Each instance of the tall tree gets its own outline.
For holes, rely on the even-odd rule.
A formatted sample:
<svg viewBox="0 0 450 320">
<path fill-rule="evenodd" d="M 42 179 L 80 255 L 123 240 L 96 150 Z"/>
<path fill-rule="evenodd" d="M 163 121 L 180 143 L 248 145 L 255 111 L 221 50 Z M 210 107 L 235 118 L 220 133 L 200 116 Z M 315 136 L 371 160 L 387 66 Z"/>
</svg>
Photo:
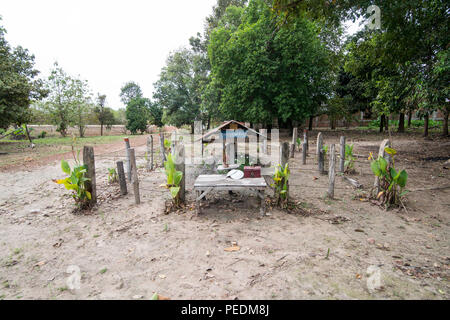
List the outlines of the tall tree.
<svg viewBox="0 0 450 320">
<path fill-rule="evenodd" d="M 194 120 L 201 120 L 200 107 L 201 102 L 200 97 L 200 90 L 198 78 L 202 76 L 194 68 L 194 61 L 195 57 L 191 51 L 187 49 L 182 49 L 171 54 L 167 60 L 166 66 L 162 69 L 159 80 L 154 84 L 155 88 L 154 97 L 156 104 L 164 108 L 163 122 L 177 126 L 181 126 L 186 124 L 191 125 L 192 131 L 194 127 Z"/>
<path fill-rule="evenodd" d="M 34 101 L 39 100 L 46 96 L 47 92 L 44 87 L 42 80 L 36 79 L 39 73 L 34 67 L 34 55 L 32 55 L 25 49 L 19 46 L 15 48 L 11 48 L 5 37 L 6 31 L 0 24 L 0 128 L 7 129 L 11 124 L 20 125 L 29 122 L 31 118 L 30 104 Z"/>
<path fill-rule="evenodd" d="M 329 76 L 331 70 L 330 55 L 318 37 L 319 32 L 317 25 L 301 17 L 287 27 L 273 31 L 273 16 L 269 5 L 264 0 L 252 0 L 246 8 L 229 7 L 216 29 L 212 32 L 209 52 L 212 68 L 212 76 L 218 83 L 221 88 L 220 109 L 227 117 L 243 121 L 269 123 L 275 116 L 285 123 L 292 120 L 301 121 L 313 114 L 330 92 L 331 80 Z"/>
<path fill-rule="evenodd" d="M 120 97 L 122 102 L 125 104 L 123 105 L 128 105 L 130 101 L 134 99 L 143 97 L 142 91 L 140 87 L 136 82 L 130 81 L 125 84 L 121 89 Z"/>
<path fill-rule="evenodd" d="M 87 81 L 69 75 L 55 62 L 54 67 L 46 83 L 49 95 L 45 101 L 44 107 L 51 116 L 54 123 L 57 127 L 57 131 L 64 137 L 68 134 L 68 128 L 71 126 L 77 126 L 81 137 L 84 137 L 85 126 L 87 122 L 88 115 L 92 109 L 91 95 Z"/>
<path fill-rule="evenodd" d="M 126 115 L 127 123 L 126 127 L 132 134 L 136 134 L 139 132 L 144 133 L 147 129 L 148 119 L 148 115 L 150 104 L 150 100 L 146 98 L 141 97 L 137 97 L 130 100 L 127 105 L 126 110 Z"/>
</svg>

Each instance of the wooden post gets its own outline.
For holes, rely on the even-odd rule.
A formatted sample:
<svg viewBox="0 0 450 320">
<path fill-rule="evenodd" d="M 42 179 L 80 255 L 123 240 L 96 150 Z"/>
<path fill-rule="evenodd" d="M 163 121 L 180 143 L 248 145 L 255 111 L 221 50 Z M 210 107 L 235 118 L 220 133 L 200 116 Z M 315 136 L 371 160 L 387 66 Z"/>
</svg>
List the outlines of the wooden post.
<svg viewBox="0 0 450 320">
<path fill-rule="evenodd" d="M 164 163 L 166 160 L 164 144 L 164 133 L 160 133 L 160 149 L 161 155 L 162 167 L 164 167 Z"/>
<path fill-rule="evenodd" d="M 130 160 L 132 168 L 133 180 L 132 178 L 133 184 L 133 189 L 135 198 L 135 202 L 138 206 L 140 204 L 140 200 L 139 183 L 138 175 L 137 170 L 135 154 L 135 150 L 133 149 L 129 149 L 130 151 Z"/>
<path fill-rule="evenodd" d="M 288 142 L 284 142 L 281 147 L 281 159 L 280 163 L 283 169 L 288 162 L 289 158 L 289 149 L 290 147 Z"/>
<path fill-rule="evenodd" d="M 384 157 L 387 161 L 389 166 L 391 162 L 391 157 L 385 152 L 385 148 L 391 146 L 390 140 L 389 139 L 385 139 L 380 146 L 378 156 L 380 157 Z M 374 187 L 377 193 L 377 196 L 381 191 L 380 181 L 379 177 L 375 177 Z"/>
<path fill-rule="evenodd" d="M 147 146 L 146 163 L 147 171 L 149 171 L 153 170 L 153 137 L 150 135 L 147 140 Z"/>
<path fill-rule="evenodd" d="M 322 133 L 320 133 L 318 134 L 317 143 L 317 148 L 316 153 L 317 151 L 318 166 L 318 170 L 320 174 L 324 174 L 324 160 L 325 156 L 323 148 L 323 140 Z"/>
<path fill-rule="evenodd" d="M 125 174 L 124 170 L 124 166 L 122 161 L 118 161 L 117 164 L 117 170 L 119 179 L 121 194 L 123 196 L 127 194 L 127 187 Z"/>
<path fill-rule="evenodd" d="M 331 200 L 332 199 L 334 198 L 335 180 L 335 161 L 336 157 L 335 152 L 335 146 L 336 145 L 332 144 L 330 150 L 329 170 L 329 179 L 328 196 Z"/>
<path fill-rule="evenodd" d="M 293 134 L 291 147 L 290 152 L 290 158 L 294 158 L 295 156 L 295 147 L 298 135 L 298 129 L 296 126 L 293 130 Z"/>
<path fill-rule="evenodd" d="M 185 203 L 185 183 L 186 179 L 185 174 L 185 149 L 184 144 L 180 143 L 176 145 L 175 170 L 180 171 L 183 173 L 182 179 L 180 183 L 179 199 L 181 203 Z"/>
<path fill-rule="evenodd" d="M 310 151 L 309 150 L 309 142 L 308 131 L 306 128 L 304 131 L 304 142 L 306 142 L 306 152 Z"/>
<path fill-rule="evenodd" d="M 127 164 L 127 173 L 128 181 L 131 182 L 132 177 L 131 170 L 131 166 L 129 150 L 131 148 L 130 146 L 130 142 L 128 137 L 124 139 L 126 148 Z"/>
<path fill-rule="evenodd" d="M 151 134 L 150 139 L 150 147 L 151 153 L 150 151 L 151 157 L 151 169 L 153 172 L 154 167 L 154 163 L 153 148 L 153 137 Z"/>
<path fill-rule="evenodd" d="M 225 132 L 221 132 L 222 142 L 222 159 L 224 168 L 226 168 L 228 167 L 227 154 L 226 139 L 227 133 Z"/>
<path fill-rule="evenodd" d="M 234 164 L 237 164 L 238 162 L 238 140 L 236 134 L 237 134 L 235 129 L 234 136 L 235 134 L 234 141 Z"/>
<path fill-rule="evenodd" d="M 261 137 L 262 141 L 262 152 L 265 156 L 266 155 L 268 154 L 267 147 L 267 134 L 268 130 L 266 129 L 260 129 L 260 134 L 264 136 L 265 137 Z"/>
<path fill-rule="evenodd" d="M 245 138 L 245 165 L 249 165 L 250 164 L 249 149 L 249 142 L 248 131 Z"/>
<path fill-rule="evenodd" d="M 307 159 L 307 143 L 305 142 L 303 142 L 302 147 L 302 161 L 303 165 L 306 165 Z"/>
<path fill-rule="evenodd" d="M 91 180 L 85 182 L 85 189 L 92 194 L 91 195 L 90 205 L 93 205 L 97 203 L 96 185 L 95 164 L 94 151 L 93 147 L 89 146 L 84 146 L 83 153 L 83 162 L 87 167 L 87 172 L 86 176 Z"/>
<path fill-rule="evenodd" d="M 341 136 L 340 141 L 340 172 L 343 173 L 345 172 L 345 157 L 346 151 L 345 153 L 346 145 L 346 140 L 345 136 Z"/>
</svg>

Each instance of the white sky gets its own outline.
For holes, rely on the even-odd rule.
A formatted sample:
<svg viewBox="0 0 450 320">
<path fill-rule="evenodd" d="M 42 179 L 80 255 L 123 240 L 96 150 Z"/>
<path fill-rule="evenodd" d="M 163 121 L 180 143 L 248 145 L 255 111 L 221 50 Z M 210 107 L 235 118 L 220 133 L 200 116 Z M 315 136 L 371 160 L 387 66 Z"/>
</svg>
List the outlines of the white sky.
<svg viewBox="0 0 450 320">
<path fill-rule="evenodd" d="M 190 37 L 202 32 L 205 18 L 212 13 L 212 8 L 217 0 L 129 0 L 125 1 L 103 0 L 0 0 L 1 23 L 7 30 L 7 39 L 12 46 L 21 45 L 35 55 L 36 68 L 41 71 L 41 76 L 47 77 L 55 60 L 67 73 L 86 79 L 95 95 L 99 92 L 107 95 L 108 105 L 115 109 L 122 107 L 119 96 L 121 86 L 128 81 L 135 81 L 140 84 L 145 96 L 151 98 L 154 85 L 169 53 L 183 46 L 188 46 Z"/>
<path fill-rule="evenodd" d="M 0 14 L 2 18 L 1 24 L 7 29 L 7 39 L 12 46 L 21 45 L 35 55 L 36 68 L 41 71 L 41 77 L 47 77 L 55 61 L 69 74 L 88 80 L 91 89 L 95 96 L 99 93 L 106 94 L 108 105 L 115 109 L 123 107 L 119 97 L 121 85 L 130 80 L 139 83 L 146 97 L 151 98 L 153 91 L 153 83 L 157 81 L 161 70 L 170 52 L 189 44 L 187 40 L 198 32 L 203 32 L 204 19 L 212 13 L 212 8 L 217 0 L 124 0 L 0 0 Z"/>
</svg>

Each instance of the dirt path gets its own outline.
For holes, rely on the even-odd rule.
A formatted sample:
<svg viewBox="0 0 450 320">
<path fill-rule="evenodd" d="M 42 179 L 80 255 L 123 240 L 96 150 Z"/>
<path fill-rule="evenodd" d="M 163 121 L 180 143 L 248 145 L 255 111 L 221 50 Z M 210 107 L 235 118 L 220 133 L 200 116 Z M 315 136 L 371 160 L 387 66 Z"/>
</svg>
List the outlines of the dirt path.
<svg viewBox="0 0 450 320">
<path fill-rule="evenodd" d="M 140 168 L 142 204 L 135 207 L 132 194 L 119 199 L 117 186 L 108 185 L 106 170 L 117 159 L 105 157 L 122 143 L 96 147 L 100 204 L 91 215 L 76 215 L 72 214 L 73 202 L 69 194 L 50 180 L 62 176 L 58 163 L 0 173 L 0 299 L 148 299 L 155 292 L 173 299 L 450 299 L 449 268 L 449 189 L 417 191 L 409 194 L 407 204 L 408 212 L 395 210 L 386 212 L 362 199 L 374 181 L 363 158 L 356 168 L 361 174 L 355 176 L 364 186 L 364 191 L 356 191 L 337 178 L 336 200 L 325 200 L 327 177 L 316 174 L 312 157 L 306 166 L 299 165 L 299 153 L 291 163 L 292 176 L 291 194 L 311 215 L 291 215 L 273 208 L 270 216 L 260 219 L 257 199 L 236 195 L 230 200 L 227 193 L 215 195 L 205 203 L 204 214 L 196 218 L 191 211 L 168 215 L 162 213 L 168 192 L 159 187 L 165 176 L 160 170 L 149 174 Z M 398 166 L 409 170 L 409 190 L 422 189 L 450 185 L 449 171 L 442 168 L 442 161 L 425 161 L 424 158 L 450 157 L 447 139 L 436 145 L 432 141 L 396 139 L 396 147 L 399 151 Z M 354 137 L 356 154 L 367 154 L 378 149 L 380 137 Z M 366 270 L 372 265 L 380 269 L 382 286 L 374 292 L 368 290 Z M 67 279 L 74 275 L 66 272 L 71 265 L 80 269 L 81 282 L 79 290 L 68 290 Z M 241 247 L 238 252 L 225 252 L 235 242 Z M 339 137 L 325 134 L 325 141 L 337 143 Z M 138 158 L 138 166 L 142 166 L 146 159 Z M 192 190 L 192 178 L 188 183 L 188 189 Z M 191 201 L 194 193 L 188 192 Z"/>
</svg>

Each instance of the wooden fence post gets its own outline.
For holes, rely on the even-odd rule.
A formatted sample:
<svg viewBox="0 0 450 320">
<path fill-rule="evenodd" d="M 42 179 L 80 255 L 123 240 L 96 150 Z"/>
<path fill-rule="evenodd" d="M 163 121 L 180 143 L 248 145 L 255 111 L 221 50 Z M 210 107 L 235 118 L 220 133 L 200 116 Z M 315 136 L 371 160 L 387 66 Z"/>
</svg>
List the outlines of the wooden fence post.
<svg viewBox="0 0 450 320">
<path fill-rule="evenodd" d="M 127 190 L 126 178 L 125 175 L 123 161 L 118 161 L 117 164 L 117 169 L 119 180 L 120 188 L 122 197 L 128 193 Z"/>
<path fill-rule="evenodd" d="M 250 164 L 249 149 L 249 142 L 248 131 L 247 134 L 245 138 L 245 165 L 249 165 Z"/>
<path fill-rule="evenodd" d="M 150 135 L 147 140 L 147 147 L 146 162 L 146 166 L 148 171 L 152 171 L 153 169 L 153 137 Z"/>
<path fill-rule="evenodd" d="M 83 153 L 83 162 L 87 167 L 87 176 L 90 180 L 85 182 L 85 189 L 92 194 L 91 195 L 90 205 L 96 204 L 97 202 L 96 186 L 95 163 L 94 152 L 94 148 L 90 146 L 84 146 Z"/>
<path fill-rule="evenodd" d="M 128 181 L 131 182 L 132 177 L 131 170 L 131 166 L 129 150 L 131 148 L 130 146 L 130 142 L 128 137 L 124 139 L 126 148 L 127 164 L 127 173 Z"/>
<path fill-rule="evenodd" d="M 184 144 L 180 143 L 176 145 L 175 168 L 177 171 L 181 171 L 183 174 L 180 184 L 179 198 L 181 203 L 185 203 L 185 183 L 186 179 L 185 174 L 185 149 Z"/>
<path fill-rule="evenodd" d="M 166 160 L 164 144 L 164 133 L 160 133 L 160 149 L 161 155 L 162 167 L 164 167 L 164 163 Z"/>
<path fill-rule="evenodd" d="M 340 172 L 343 173 L 345 172 L 345 160 L 346 151 L 345 153 L 346 147 L 346 140 L 345 136 L 341 136 L 340 141 Z"/>
<path fill-rule="evenodd" d="M 289 150 L 290 146 L 288 142 L 284 142 L 281 147 L 281 161 L 280 163 L 283 169 L 288 162 L 289 158 Z"/>
<path fill-rule="evenodd" d="M 309 140 L 308 131 L 306 128 L 304 131 L 304 142 L 306 142 L 306 152 L 310 151 L 309 150 Z"/>
<path fill-rule="evenodd" d="M 307 142 L 303 142 L 302 147 L 302 161 L 303 165 L 306 165 L 307 161 Z"/>
<path fill-rule="evenodd" d="M 336 157 L 335 152 L 335 146 L 333 143 L 330 148 L 330 152 L 329 169 L 329 179 L 328 196 L 331 200 L 332 199 L 334 198 L 335 180 L 335 161 Z"/>
<path fill-rule="evenodd" d="M 129 149 L 130 151 L 130 161 L 132 166 L 133 182 L 133 189 L 135 198 L 135 202 L 137 205 L 140 204 L 140 200 L 139 183 L 138 175 L 137 170 L 135 154 L 135 150 L 133 149 Z"/>
<path fill-rule="evenodd" d="M 261 137 L 262 141 L 262 152 L 265 156 L 266 155 L 268 154 L 267 149 L 267 134 L 268 130 L 266 129 L 260 129 L 260 134 L 264 136 L 265 137 Z"/>
<path fill-rule="evenodd" d="M 290 152 L 290 158 L 294 158 L 295 156 L 295 147 L 298 135 L 298 129 L 296 126 L 293 130 L 293 134 L 291 147 Z"/>
<path fill-rule="evenodd" d="M 318 134 L 317 143 L 317 151 L 316 149 L 317 154 L 318 166 L 318 170 L 320 174 L 324 174 L 324 158 L 325 156 L 323 148 L 323 138 L 322 133 L 320 133 Z"/>
</svg>

